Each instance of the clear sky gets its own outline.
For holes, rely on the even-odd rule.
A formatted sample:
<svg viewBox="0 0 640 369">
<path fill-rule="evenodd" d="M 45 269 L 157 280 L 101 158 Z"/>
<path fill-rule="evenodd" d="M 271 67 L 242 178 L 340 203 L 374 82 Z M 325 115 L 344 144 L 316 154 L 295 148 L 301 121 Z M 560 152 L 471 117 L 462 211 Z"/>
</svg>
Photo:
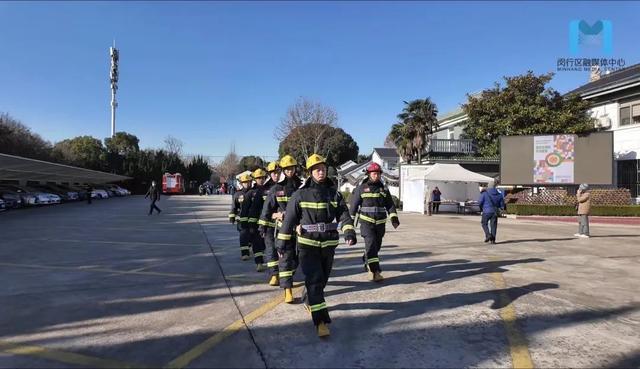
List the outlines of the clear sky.
<svg viewBox="0 0 640 369">
<path fill-rule="evenodd" d="M 613 24 L 614 57 L 625 58 L 628 66 L 640 62 L 639 2 L 620 2 L 356 2 L 0 2 L 0 111 L 6 111 L 52 142 L 79 135 L 105 138 L 110 134 L 109 48 L 114 37 L 121 54 L 117 128 L 139 136 L 142 147 L 160 147 L 167 134 L 183 140 L 185 152 L 224 156 L 233 141 L 239 154 L 277 155 L 277 143 L 272 133 L 289 105 L 302 95 L 336 108 L 340 125 L 359 143 L 361 153 L 369 153 L 373 147 L 380 147 L 404 100 L 431 96 L 443 115 L 465 100 L 465 94 L 485 89 L 505 75 L 516 75 L 531 69 L 537 73 L 555 71 L 558 57 L 569 57 L 568 24 L 573 19 L 595 20 L 608 18 Z M 551 86 L 564 93 L 586 82 L 589 75 L 583 72 L 558 72 Z"/>
</svg>

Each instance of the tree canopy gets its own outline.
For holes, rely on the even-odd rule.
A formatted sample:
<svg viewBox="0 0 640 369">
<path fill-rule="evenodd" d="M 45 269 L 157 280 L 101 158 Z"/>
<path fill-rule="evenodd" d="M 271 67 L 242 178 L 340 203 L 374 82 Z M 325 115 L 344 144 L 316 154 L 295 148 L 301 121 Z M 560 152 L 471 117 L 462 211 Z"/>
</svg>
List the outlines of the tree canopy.
<svg viewBox="0 0 640 369">
<path fill-rule="evenodd" d="M 349 160 L 357 161 L 359 149 L 357 144 L 350 135 L 340 128 L 328 126 L 324 128 L 321 135 L 317 141 L 317 145 L 312 153 L 317 153 L 325 157 L 329 166 L 337 166 Z M 280 142 L 279 151 L 280 158 L 287 154 L 294 156 L 299 163 L 304 164 L 308 155 L 308 151 L 299 144 L 299 137 L 306 137 L 317 138 L 312 135 L 318 132 L 318 127 L 314 124 L 308 124 L 296 128 Z"/>
<path fill-rule="evenodd" d="M 537 75 L 530 71 L 525 74 L 513 77 L 504 77 L 505 83 L 504 87 L 497 83 L 492 88 L 484 90 L 479 96 L 468 96 L 468 102 L 462 106 L 469 119 L 464 132 L 466 137 L 473 139 L 477 142 L 481 156 L 497 156 L 499 152 L 499 137 L 505 135 L 553 134 L 564 133 L 580 134 L 595 131 L 594 123 L 588 112 L 589 104 L 576 95 L 564 96 L 546 85 L 553 79 L 553 73 Z"/>
</svg>

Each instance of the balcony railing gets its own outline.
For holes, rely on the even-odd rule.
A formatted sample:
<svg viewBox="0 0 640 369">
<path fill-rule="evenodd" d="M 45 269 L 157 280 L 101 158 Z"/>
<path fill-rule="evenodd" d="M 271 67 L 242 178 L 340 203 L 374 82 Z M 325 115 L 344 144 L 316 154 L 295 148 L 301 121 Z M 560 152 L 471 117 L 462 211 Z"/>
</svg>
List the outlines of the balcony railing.
<svg viewBox="0 0 640 369">
<path fill-rule="evenodd" d="M 431 139 L 430 153 L 449 154 L 475 154 L 477 150 L 474 142 L 470 139 Z"/>
</svg>

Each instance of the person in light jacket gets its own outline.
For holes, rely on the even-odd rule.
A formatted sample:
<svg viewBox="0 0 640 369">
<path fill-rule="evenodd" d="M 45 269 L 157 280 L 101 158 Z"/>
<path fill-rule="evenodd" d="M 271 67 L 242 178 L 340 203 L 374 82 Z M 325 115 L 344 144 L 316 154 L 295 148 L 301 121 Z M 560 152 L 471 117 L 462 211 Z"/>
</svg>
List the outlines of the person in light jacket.
<svg viewBox="0 0 640 369">
<path fill-rule="evenodd" d="M 577 192 L 577 198 L 578 204 L 577 211 L 579 223 L 578 233 L 574 234 L 574 236 L 582 238 L 590 238 L 589 229 L 589 218 L 591 203 L 589 188 L 589 184 L 581 184 Z"/>
</svg>

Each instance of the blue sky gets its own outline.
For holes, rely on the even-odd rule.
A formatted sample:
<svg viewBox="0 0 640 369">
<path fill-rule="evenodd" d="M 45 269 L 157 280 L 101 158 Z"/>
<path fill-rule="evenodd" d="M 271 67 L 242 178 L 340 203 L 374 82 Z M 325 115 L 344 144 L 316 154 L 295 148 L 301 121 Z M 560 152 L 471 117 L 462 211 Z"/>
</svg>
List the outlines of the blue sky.
<svg viewBox="0 0 640 369">
<path fill-rule="evenodd" d="M 628 65 L 640 62 L 638 20 L 640 2 L 500 2 L 247 2 L 0 2 L 0 15 L 4 25 L 0 37 L 0 111 L 7 112 L 52 142 L 79 135 L 106 138 L 110 133 L 109 48 L 114 37 L 121 52 L 119 101 L 117 128 L 138 135 L 142 147 L 160 147 L 165 136 L 172 135 L 185 142 L 184 152 L 223 156 L 234 142 L 238 154 L 276 155 L 278 145 L 272 133 L 289 105 L 302 95 L 336 108 L 340 126 L 355 138 L 364 154 L 381 145 L 404 100 L 431 96 L 443 115 L 465 100 L 465 94 L 487 88 L 503 76 L 523 73 L 530 69 L 538 73 L 554 71 L 558 57 L 569 57 L 568 26 L 571 19 L 610 19 L 613 23 L 614 56 L 626 59 Z M 558 72 L 551 85 L 563 93 L 587 81 L 585 72 Z M 597 49 L 584 56 L 600 56 Z"/>
</svg>

